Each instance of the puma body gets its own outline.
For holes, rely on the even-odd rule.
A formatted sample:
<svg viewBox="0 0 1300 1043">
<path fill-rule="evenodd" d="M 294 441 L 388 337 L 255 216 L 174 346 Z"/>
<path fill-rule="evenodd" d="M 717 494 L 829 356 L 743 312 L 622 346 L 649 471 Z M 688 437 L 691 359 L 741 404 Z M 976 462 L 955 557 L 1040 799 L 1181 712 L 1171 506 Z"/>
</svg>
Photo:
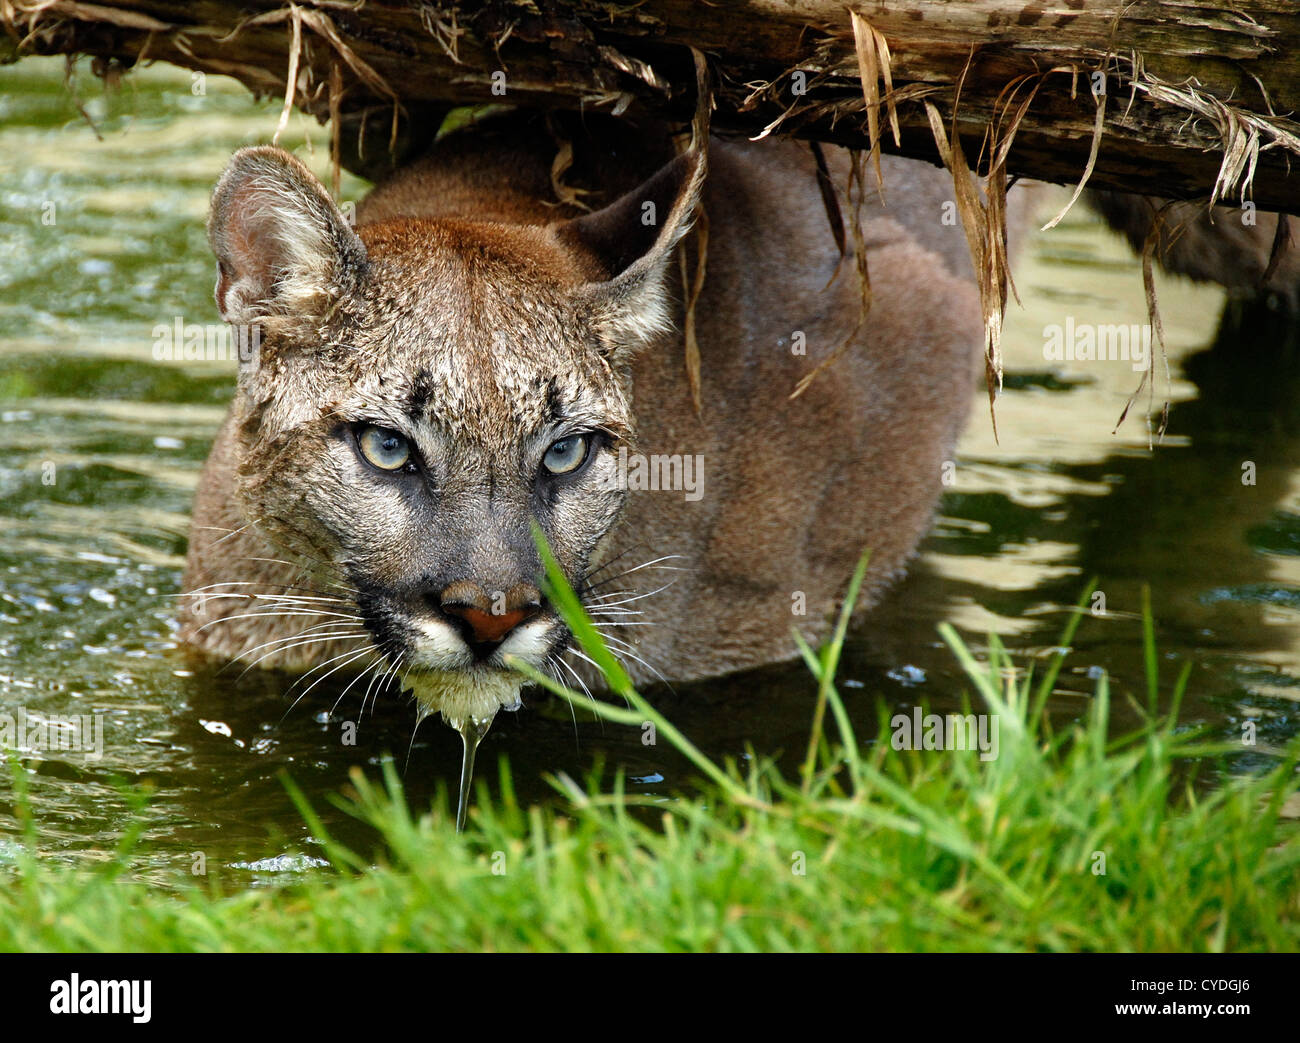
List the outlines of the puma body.
<svg viewBox="0 0 1300 1043">
<path fill-rule="evenodd" d="M 635 681 L 694 679 L 794 656 L 793 627 L 814 642 L 824 639 L 861 551 L 873 553 L 861 604 L 870 606 L 901 573 L 928 525 L 971 398 L 982 325 L 962 231 L 941 221 L 951 190 L 945 171 L 905 160 L 885 161 L 886 204 L 872 198 L 863 212 L 873 305 L 861 329 L 854 258 L 840 258 L 805 144 L 711 140 L 707 154 L 672 158 L 666 142 L 610 134 L 614 144 L 585 143 L 593 214 L 557 204 L 549 175 L 557 147 L 531 118 L 508 115 L 442 138 L 427 157 L 371 192 L 352 231 L 306 168 L 274 149 L 246 150 L 235 157 L 215 194 L 210 232 L 219 265 L 217 300 L 226 319 L 260 326 L 259 357 L 241 367 L 239 390 L 200 481 L 187 574 L 183 639 L 204 651 L 274 666 L 391 674 L 454 723 L 516 706 L 522 678 L 507 667 L 510 654 L 563 680 L 594 679 L 539 589 L 540 562 L 531 531 L 535 523 Z M 698 201 L 707 220 L 707 274 L 694 310 L 701 390 L 697 413 L 685 365 L 680 242 L 689 244 L 688 281 L 696 271 L 694 237 L 686 237 Z M 855 343 L 794 399 L 796 384 L 851 336 Z M 830 152 L 832 175 L 843 186 L 848 161 Z"/>
</svg>

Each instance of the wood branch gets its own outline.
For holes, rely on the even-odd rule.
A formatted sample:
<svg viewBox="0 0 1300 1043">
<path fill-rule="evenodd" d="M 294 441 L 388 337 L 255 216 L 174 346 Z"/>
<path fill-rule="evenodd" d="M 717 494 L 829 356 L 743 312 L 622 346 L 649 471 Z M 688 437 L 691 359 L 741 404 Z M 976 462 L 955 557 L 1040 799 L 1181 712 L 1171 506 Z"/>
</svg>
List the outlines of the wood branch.
<svg viewBox="0 0 1300 1043">
<path fill-rule="evenodd" d="M 461 3 L 325 0 L 288 5 L 268 0 L 95 0 L 0 0 L 0 57 L 57 53 L 95 55 L 100 72 L 155 60 L 237 78 L 256 93 L 283 96 L 295 23 L 302 41 L 293 103 L 324 121 L 330 113 L 331 75 L 338 75 L 344 161 L 369 174 L 427 139 L 450 106 L 497 103 L 567 109 L 647 112 L 687 122 L 695 105 L 691 46 L 707 53 L 714 75 L 714 130 L 753 136 L 766 131 L 867 148 L 875 126 L 882 150 L 937 160 L 925 103 L 933 104 L 981 170 L 1012 127 L 1016 137 L 1005 164 L 1008 174 L 1077 184 L 1089 161 L 1097 125 L 1102 132 L 1089 185 L 1177 198 L 1217 198 L 1300 214 L 1300 123 L 1300 5 L 1290 0 L 1237 0 L 1233 4 L 1169 0 L 961 0 L 881 0 L 849 6 L 832 0 L 647 0 L 632 4 L 583 0 L 487 0 Z M 884 44 L 865 61 L 855 46 L 854 22 Z M 393 112 L 400 113 L 399 143 L 388 150 Z M 1100 120 L 1095 83 L 1105 90 Z"/>
</svg>

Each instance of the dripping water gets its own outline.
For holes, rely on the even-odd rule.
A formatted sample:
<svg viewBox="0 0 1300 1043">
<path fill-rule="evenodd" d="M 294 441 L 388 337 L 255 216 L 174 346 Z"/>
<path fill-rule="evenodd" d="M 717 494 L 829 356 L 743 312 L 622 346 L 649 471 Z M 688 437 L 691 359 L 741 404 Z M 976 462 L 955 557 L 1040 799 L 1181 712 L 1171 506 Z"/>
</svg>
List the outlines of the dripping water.
<svg viewBox="0 0 1300 1043">
<path fill-rule="evenodd" d="M 456 828 L 458 833 L 463 832 L 466 824 L 475 756 L 479 744 L 491 726 L 494 716 L 482 718 L 468 716 L 458 719 L 449 719 L 447 723 L 461 735 L 463 747 L 462 762 L 457 803 Z"/>
</svg>

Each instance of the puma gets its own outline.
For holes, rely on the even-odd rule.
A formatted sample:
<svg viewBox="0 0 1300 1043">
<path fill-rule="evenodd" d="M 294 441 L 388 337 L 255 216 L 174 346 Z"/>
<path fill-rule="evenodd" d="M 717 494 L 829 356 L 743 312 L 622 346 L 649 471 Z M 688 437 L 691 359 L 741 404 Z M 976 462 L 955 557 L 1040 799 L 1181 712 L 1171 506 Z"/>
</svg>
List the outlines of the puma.
<svg viewBox="0 0 1300 1043">
<path fill-rule="evenodd" d="M 293 156 L 272 147 L 244 148 L 233 157 L 214 192 L 208 233 L 218 266 L 216 303 L 226 322 L 258 328 L 257 350 L 240 364 L 237 393 L 199 482 L 185 584 L 184 640 L 202 651 L 270 666 L 393 679 L 453 724 L 519 708 L 523 677 L 506 666 L 509 655 L 570 682 L 598 680 L 541 590 L 535 523 L 594 620 L 637 682 L 703 678 L 794 656 L 793 626 L 813 641 L 824 639 L 862 549 L 873 552 L 861 604 L 869 607 L 902 572 L 929 523 L 972 395 L 983 323 L 961 228 L 941 220 L 952 186 L 941 168 L 886 158 L 883 201 L 870 198 L 863 217 L 873 303 L 862 325 L 853 257 L 840 258 L 806 144 L 724 141 L 675 156 L 668 135 L 594 123 L 578 147 L 592 209 L 557 201 L 551 175 L 557 145 L 540 118 L 508 113 L 442 137 L 425 157 L 372 190 L 351 225 L 316 178 Z M 684 360 L 681 245 L 698 214 L 707 216 L 707 276 L 694 310 L 700 355 L 701 409 L 696 412 Z M 849 338 L 853 345 L 794 399 L 797 382 Z M 843 185 L 848 157 L 828 149 L 832 176 Z"/>
</svg>

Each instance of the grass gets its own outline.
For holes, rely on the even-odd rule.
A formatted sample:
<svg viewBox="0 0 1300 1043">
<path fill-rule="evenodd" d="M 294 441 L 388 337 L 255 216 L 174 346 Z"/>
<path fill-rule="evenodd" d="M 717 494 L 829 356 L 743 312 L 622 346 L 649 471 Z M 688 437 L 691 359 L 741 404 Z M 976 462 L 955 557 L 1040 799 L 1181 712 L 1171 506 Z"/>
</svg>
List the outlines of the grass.
<svg viewBox="0 0 1300 1043">
<path fill-rule="evenodd" d="M 640 727 L 647 721 L 700 769 L 701 785 L 675 801 L 643 806 L 616 781 L 608 792 L 563 776 L 553 780 L 567 806 L 521 807 L 503 762 L 495 788 L 481 783 L 467 833 L 458 836 L 446 802 L 416 816 L 390 763 L 377 781 L 354 771 L 355 793 L 339 800 L 380 832 L 383 850 L 372 858 L 341 847 L 328 836 L 305 796 L 288 785 L 333 867 L 277 887 L 222 893 L 216 888 L 163 893 L 130 876 L 132 837 L 96 872 L 54 869 L 36 859 L 34 836 L 0 885 L 0 950 L 710 950 L 1227 951 L 1300 949 L 1300 837 L 1281 811 L 1296 791 L 1300 745 L 1265 775 L 1232 778 L 1208 792 L 1192 783 L 1196 764 L 1230 751 L 1175 725 L 1187 671 L 1172 685 L 1172 711 L 1125 736 L 1112 735 L 1109 682 L 1099 679 L 1086 719 L 1054 732 L 1044 709 L 1074 630 L 1041 678 L 1017 676 L 1006 650 L 992 638 L 987 662 L 979 662 L 951 628 L 941 630 L 986 712 L 999 717 L 999 756 L 985 761 L 976 752 L 895 750 L 889 741 L 860 745 L 833 681 L 846 620 L 823 650 L 802 649 L 817 686 L 809 689 L 813 734 L 804 768 L 791 780 L 758 756 L 742 765 L 712 762 L 643 699 L 606 650 L 553 568 L 551 593 L 589 654 L 607 667 L 611 689 L 626 704 L 602 703 L 597 709 L 608 721 Z M 1154 709 L 1160 682 L 1149 605 L 1145 629 L 1148 699 Z M 565 699 L 581 697 L 538 676 Z M 880 735 L 891 732 L 883 709 Z"/>
</svg>

